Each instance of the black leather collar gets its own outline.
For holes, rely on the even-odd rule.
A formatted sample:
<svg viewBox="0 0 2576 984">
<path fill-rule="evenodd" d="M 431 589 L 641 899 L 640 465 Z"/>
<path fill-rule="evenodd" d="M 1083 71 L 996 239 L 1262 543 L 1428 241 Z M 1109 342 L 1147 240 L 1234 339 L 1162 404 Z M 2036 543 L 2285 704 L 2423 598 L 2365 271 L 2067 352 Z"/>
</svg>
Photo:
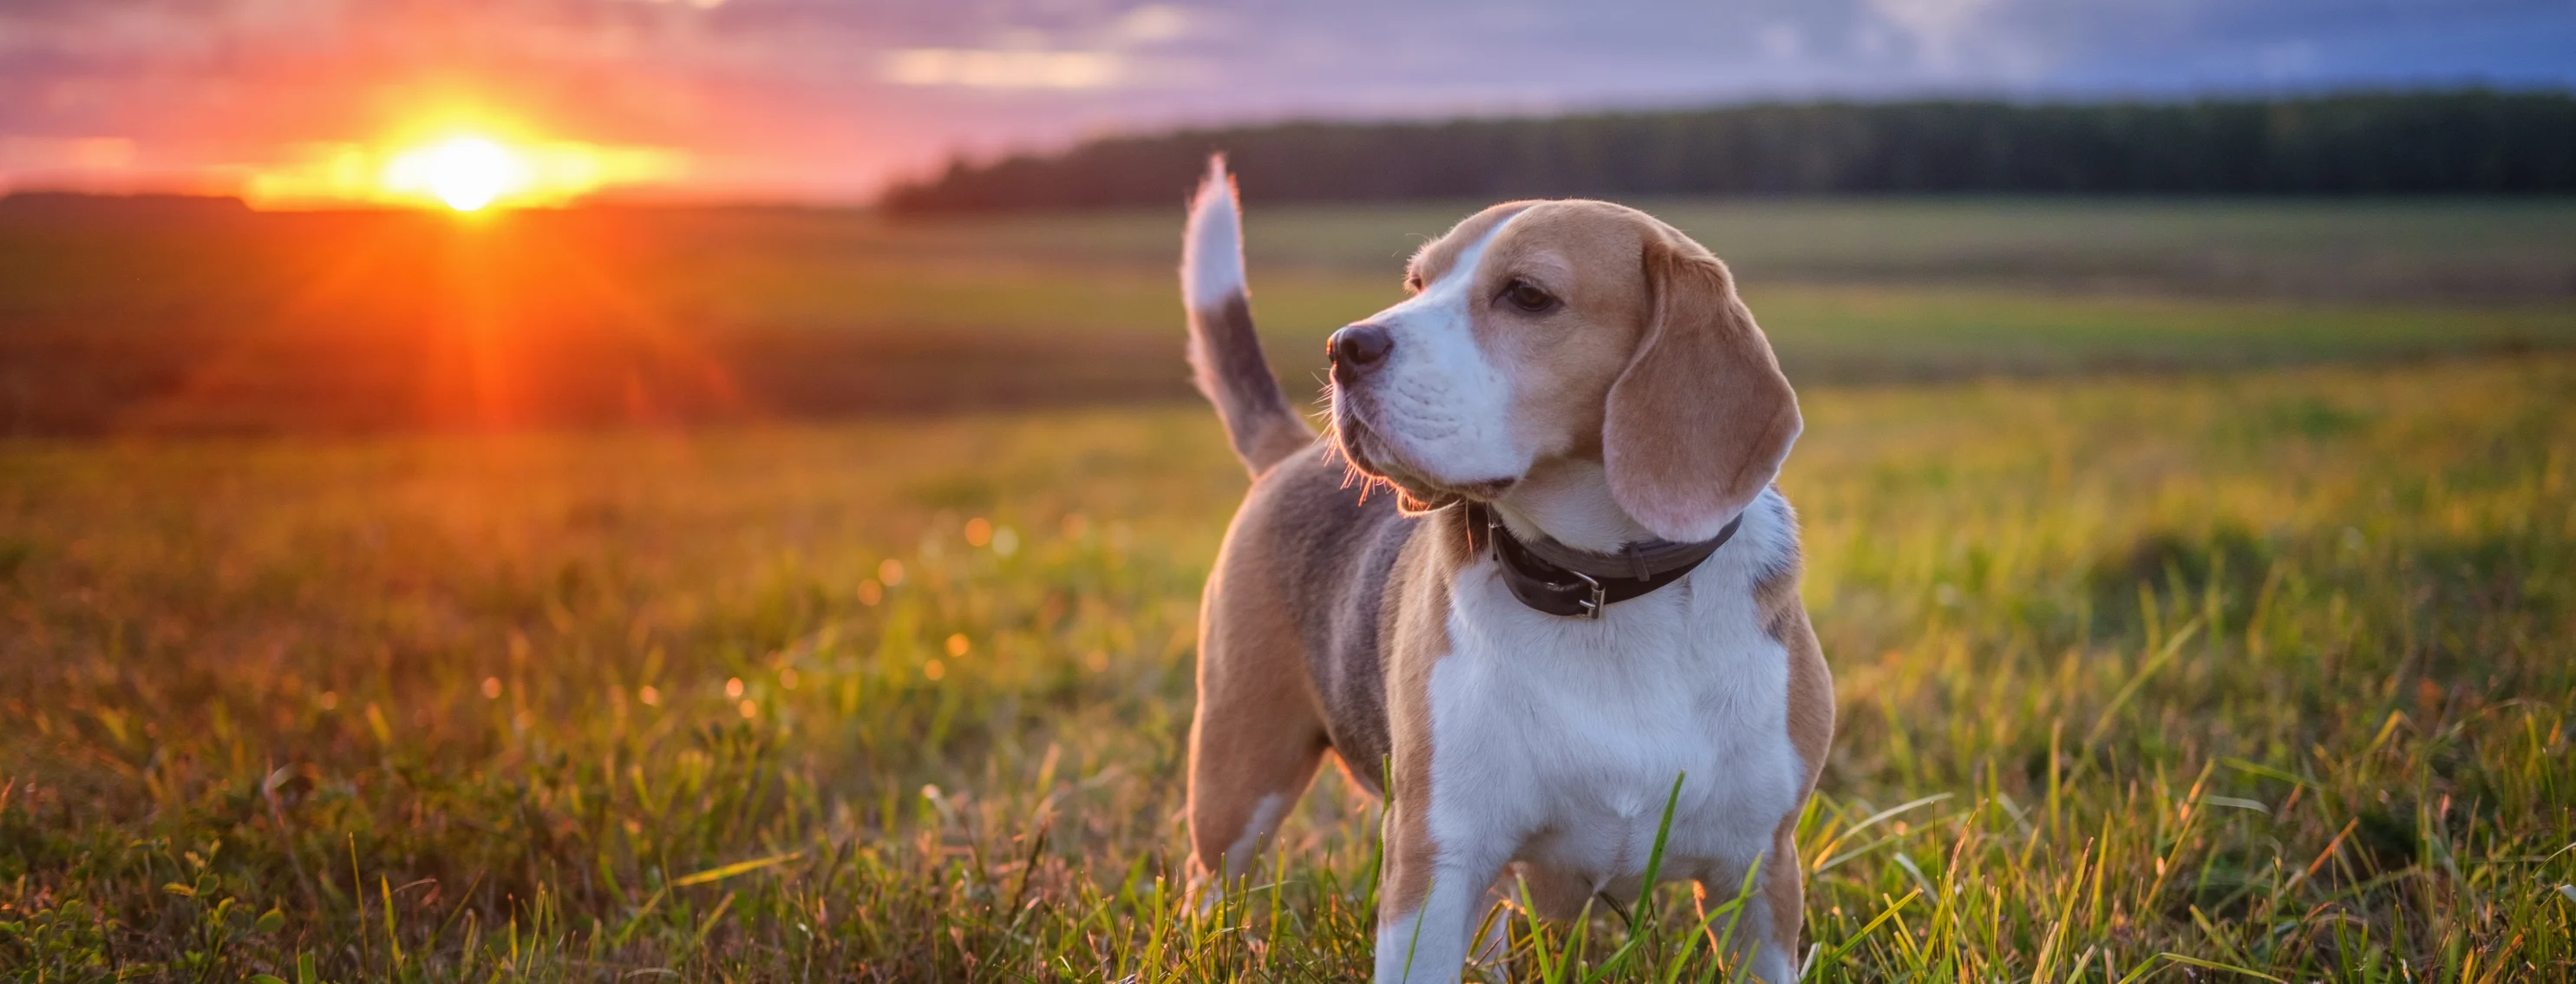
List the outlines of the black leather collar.
<svg viewBox="0 0 2576 984">
<path fill-rule="evenodd" d="M 1629 545 L 1618 555 L 1577 550 L 1551 540 L 1524 541 L 1513 534 L 1487 504 L 1467 501 L 1459 508 L 1471 552 L 1479 555 L 1492 546 L 1507 586 L 1519 601 L 1538 612 L 1565 617 L 1598 619 L 1607 605 L 1645 595 L 1682 578 L 1722 547 L 1739 531 L 1741 514 L 1708 540 L 1694 543 L 1655 542 Z"/>
</svg>

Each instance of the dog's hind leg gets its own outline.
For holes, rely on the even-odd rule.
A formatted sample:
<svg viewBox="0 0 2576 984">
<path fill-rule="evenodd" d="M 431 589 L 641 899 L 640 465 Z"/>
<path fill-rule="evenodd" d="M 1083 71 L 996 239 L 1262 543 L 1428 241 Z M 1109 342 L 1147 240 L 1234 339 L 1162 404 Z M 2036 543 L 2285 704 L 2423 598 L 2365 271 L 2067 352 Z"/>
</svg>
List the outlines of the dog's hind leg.
<svg viewBox="0 0 2576 984">
<path fill-rule="evenodd" d="M 1310 712 L 1258 694 L 1202 702 L 1193 725 L 1188 816 L 1198 879 L 1221 875 L 1229 886 L 1250 873 L 1289 810 L 1311 782 L 1326 746 L 1323 729 Z"/>
<path fill-rule="evenodd" d="M 1328 741 L 1297 633 L 1258 564 L 1231 545 L 1208 586 L 1201 629 L 1197 706 L 1190 736 L 1188 815 L 1195 862 L 1194 881 L 1218 876 L 1229 886 L 1250 872 L 1286 814 L 1314 778 Z"/>
</svg>

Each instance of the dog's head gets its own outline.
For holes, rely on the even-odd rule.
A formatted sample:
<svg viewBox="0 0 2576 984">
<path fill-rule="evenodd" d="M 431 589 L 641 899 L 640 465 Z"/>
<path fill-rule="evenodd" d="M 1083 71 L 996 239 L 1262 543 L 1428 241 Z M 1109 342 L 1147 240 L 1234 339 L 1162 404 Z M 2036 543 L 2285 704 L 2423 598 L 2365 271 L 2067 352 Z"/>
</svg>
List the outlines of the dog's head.
<svg viewBox="0 0 2576 984">
<path fill-rule="evenodd" d="M 1635 209 L 1591 200 L 1501 204 L 1474 215 L 1417 252 L 1407 272 L 1408 299 L 1332 335 L 1333 419 L 1338 447 L 1354 466 L 1397 487 L 1408 510 L 1501 495 L 1543 463 L 1562 458 L 1601 462 L 1613 501 L 1643 528 L 1667 540 L 1694 541 L 1713 536 L 1771 483 L 1802 426 L 1794 394 L 1722 262 L 1681 232 Z"/>
</svg>

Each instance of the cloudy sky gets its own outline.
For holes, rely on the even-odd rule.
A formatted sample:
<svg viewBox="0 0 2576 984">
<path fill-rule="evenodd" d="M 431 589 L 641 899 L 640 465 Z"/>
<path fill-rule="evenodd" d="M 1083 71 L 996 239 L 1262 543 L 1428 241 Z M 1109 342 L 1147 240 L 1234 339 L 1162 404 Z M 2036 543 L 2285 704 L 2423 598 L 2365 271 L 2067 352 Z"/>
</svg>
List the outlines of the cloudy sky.
<svg viewBox="0 0 2576 984">
<path fill-rule="evenodd" d="M 0 185 L 229 190 L 273 169 L 325 167 L 334 148 L 371 147 L 456 121 L 615 151 L 638 174 L 700 194 L 857 198 L 955 154 L 1050 146 L 1102 131 L 1299 116 L 1364 117 L 1702 103 L 1770 97 L 1960 94 L 2027 97 L 2302 91 L 2339 87 L 2474 83 L 2564 87 L 2576 82 L 2576 0 L 1474 0 L 464 0 L 0 0 Z"/>
</svg>

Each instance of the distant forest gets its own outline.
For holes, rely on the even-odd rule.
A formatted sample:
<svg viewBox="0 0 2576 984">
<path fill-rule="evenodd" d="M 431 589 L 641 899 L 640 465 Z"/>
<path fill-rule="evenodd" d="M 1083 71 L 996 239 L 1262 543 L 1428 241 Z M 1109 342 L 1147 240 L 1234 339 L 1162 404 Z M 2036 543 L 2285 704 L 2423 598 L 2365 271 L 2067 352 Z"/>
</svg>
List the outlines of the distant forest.
<svg viewBox="0 0 2576 984">
<path fill-rule="evenodd" d="M 955 161 L 939 176 L 888 190 L 880 204 L 899 213 L 1177 204 L 1212 151 L 1226 152 L 1248 198 L 1267 202 L 1583 196 L 1967 193 L 2371 195 L 2433 193 L 2519 194 L 2576 192 L 2576 94 L 2465 91 L 2172 102 L 2034 104 L 1962 101 L 1740 105 L 1700 110 L 1417 122 L 1306 122 L 1099 139 L 1053 154 L 1022 155 L 982 164 Z"/>
</svg>

